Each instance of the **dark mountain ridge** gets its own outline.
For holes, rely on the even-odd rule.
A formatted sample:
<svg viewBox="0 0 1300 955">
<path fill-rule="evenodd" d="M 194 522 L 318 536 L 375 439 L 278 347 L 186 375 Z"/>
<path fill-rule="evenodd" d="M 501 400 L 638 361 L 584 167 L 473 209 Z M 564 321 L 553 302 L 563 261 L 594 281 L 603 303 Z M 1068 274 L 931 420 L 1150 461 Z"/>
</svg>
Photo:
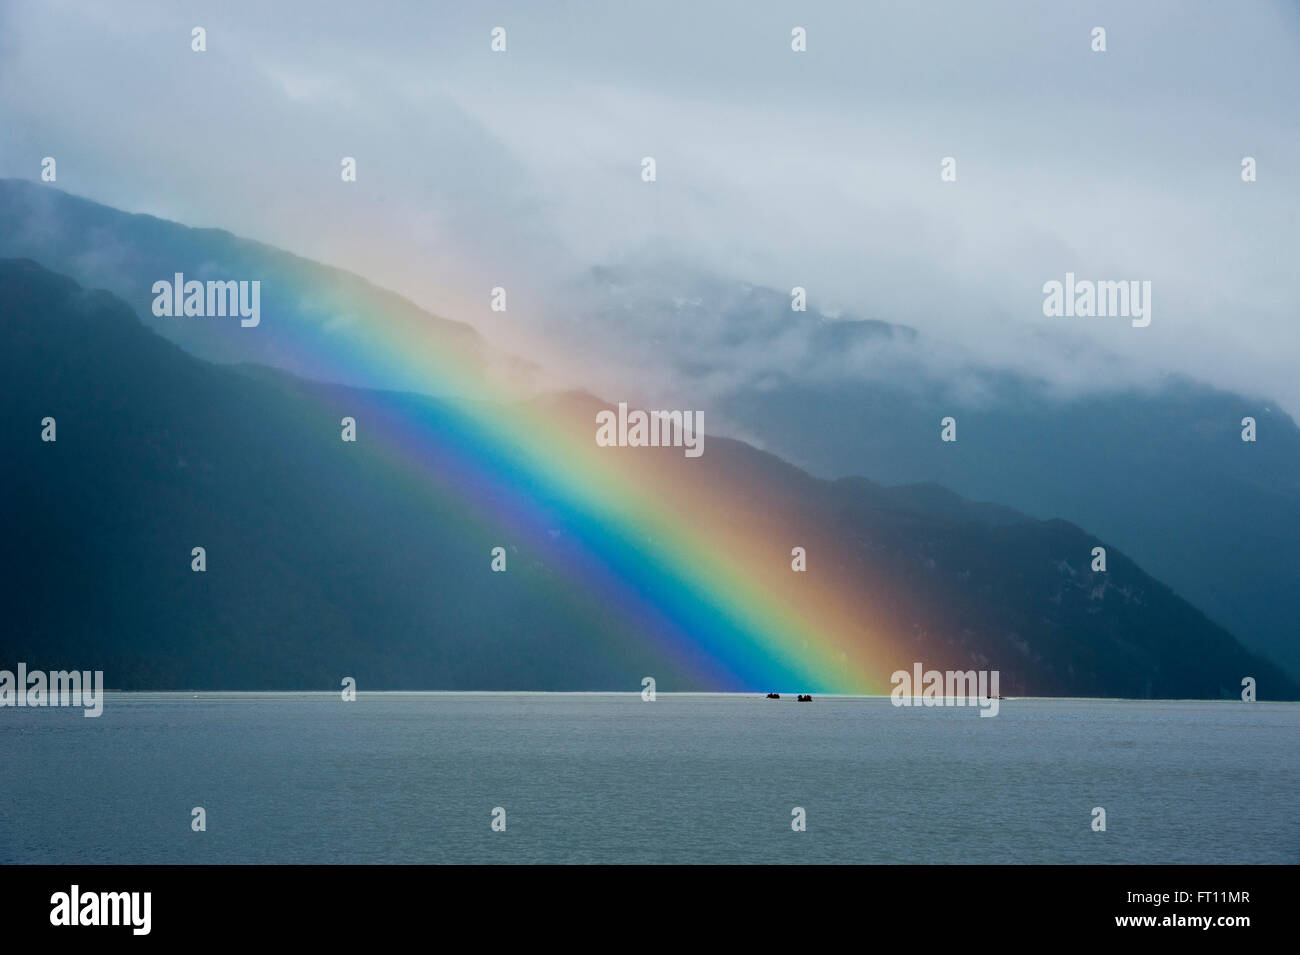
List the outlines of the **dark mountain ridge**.
<svg viewBox="0 0 1300 955">
<path fill-rule="evenodd" d="M 10 618 L 0 652 L 33 668 L 103 668 L 108 684 L 128 689 L 334 689 L 344 675 L 371 689 L 636 689 L 641 675 L 655 673 L 663 690 L 752 688 L 707 684 L 602 606 L 576 594 L 560 559 L 530 550 L 507 518 L 466 508 L 457 495 L 408 463 L 339 442 L 339 415 L 354 407 L 418 408 L 436 417 L 449 401 L 414 394 L 380 403 L 360 390 L 316 383 L 265 368 L 213 365 L 188 354 L 147 329 L 128 306 L 107 293 L 90 291 L 29 261 L 0 261 L 0 365 L 6 466 L 0 474 L 6 514 L 4 595 Z M 741 442 L 712 437 L 695 473 L 680 452 L 647 460 L 663 479 L 736 488 L 717 520 L 769 532 L 776 541 L 799 535 L 826 540 L 817 557 L 836 587 L 862 590 L 882 626 L 907 638 L 880 663 L 885 672 L 920 662 L 1001 669 L 1004 691 L 1020 694 L 1236 698 L 1245 675 L 1257 678 L 1261 699 L 1300 698 L 1300 687 L 1112 548 L 1105 576 L 1087 570 L 1093 538 L 1071 523 L 1028 519 L 1005 508 L 971 504 L 937 487 L 884 488 L 862 479 L 824 482 Z M 597 398 L 569 393 L 536 401 L 588 440 Z M 513 541 L 510 575 L 485 573 L 488 547 Z M 208 572 L 190 572 L 190 547 L 207 547 Z M 58 442 L 40 441 L 40 420 L 57 418 Z M 772 573 L 788 569 L 788 548 L 773 550 Z M 554 533 L 564 548 L 566 515 L 560 513 Z"/>
</svg>

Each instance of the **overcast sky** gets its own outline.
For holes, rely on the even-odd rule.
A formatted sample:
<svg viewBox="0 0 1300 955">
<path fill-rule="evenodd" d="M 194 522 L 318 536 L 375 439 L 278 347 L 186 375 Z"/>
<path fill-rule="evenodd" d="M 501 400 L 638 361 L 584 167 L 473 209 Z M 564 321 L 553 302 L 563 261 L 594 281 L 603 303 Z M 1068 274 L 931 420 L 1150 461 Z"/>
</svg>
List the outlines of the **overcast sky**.
<svg viewBox="0 0 1300 955">
<path fill-rule="evenodd" d="M 664 297 L 687 296 L 699 275 L 779 289 L 805 286 L 814 309 L 904 323 L 990 363 L 1040 374 L 1071 389 L 1182 371 L 1224 387 L 1271 396 L 1299 414 L 1300 5 L 1268 2 L 1024 3 L 556 3 L 90 2 L 46 3 L 0 2 L 0 175 L 37 179 L 43 155 L 58 158 L 58 188 L 119 207 L 222 228 L 358 272 L 440 313 L 474 323 L 503 344 L 554 334 L 556 362 L 574 358 L 574 282 L 598 264 L 665 275 Z M 1042 284 L 1069 271 L 1082 278 L 1151 280 L 1154 312 L 1146 329 L 1120 319 L 1044 318 Z M 654 309 L 589 343 L 605 354 L 570 362 L 572 372 L 650 367 L 637 357 L 656 340 Z M 507 286 L 511 310 L 502 318 L 486 309 L 491 286 Z M 793 355 L 735 350 L 746 362 L 793 362 Z M 357 157 L 358 182 L 340 182 L 340 157 Z M 1241 181 L 1241 157 L 1257 158 L 1258 182 Z M 658 182 L 641 181 L 641 157 L 656 157 Z M 939 181 L 943 156 L 956 157 L 957 182 Z M 807 28 L 807 53 L 791 52 L 792 27 Z M 207 53 L 190 51 L 192 27 L 207 29 Z M 506 28 L 507 52 L 490 52 L 490 31 Z M 1092 53 L 1090 31 L 1105 27 L 1108 52 Z"/>
</svg>

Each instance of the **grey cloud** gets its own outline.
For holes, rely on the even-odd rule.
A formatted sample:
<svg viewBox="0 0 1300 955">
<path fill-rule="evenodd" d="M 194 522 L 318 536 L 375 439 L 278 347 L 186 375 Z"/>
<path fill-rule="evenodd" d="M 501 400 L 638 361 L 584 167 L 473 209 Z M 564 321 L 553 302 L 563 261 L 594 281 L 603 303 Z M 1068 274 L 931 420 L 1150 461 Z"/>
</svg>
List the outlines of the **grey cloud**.
<svg viewBox="0 0 1300 955">
<path fill-rule="evenodd" d="M 0 174 L 34 178 L 43 154 L 60 158 L 60 187 L 113 205 L 221 227 L 360 272 L 434 309 L 475 323 L 507 346 L 528 334 L 581 384 L 716 391 L 779 372 L 820 379 L 880 374 L 972 382 L 961 370 L 989 364 L 1036 376 L 1065 391 L 1152 380 L 1182 370 L 1225 388 L 1271 394 L 1293 413 L 1300 409 L 1294 225 L 1300 208 L 1300 135 L 1292 100 L 1300 75 L 1300 17 L 1292 5 L 1080 4 L 453 4 L 393 3 L 323 9 L 318 3 L 137 4 L 85 10 L 81 5 L 7 5 L 0 43 Z M 1086 277 L 1151 279 L 1157 300 L 1153 325 L 1140 331 L 1100 320 L 1050 323 L 1041 316 L 1041 284 L 1069 270 Z M 802 284 L 819 310 L 916 326 L 920 342 L 850 346 L 735 306 L 744 287 L 787 291 Z M 634 276 L 635 308 L 574 293 L 600 265 Z M 481 307 L 492 284 L 511 287 L 511 314 L 496 318 Z M 361 180 L 344 192 L 336 173 L 341 155 L 357 156 Z M 1237 165 L 1246 153 L 1260 159 L 1260 182 L 1242 184 Z M 659 182 L 640 183 L 638 161 L 647 153 L 659 159 Z M 209 29 L 209 53 L 189 53 L 189 28 Z M 488 30 L 507 27 L 509 53 L 489 53 Z M 789 28 L 808 28 L 809 53 L 789 52 Z M 958 183 L 939 183 L 938 159 L 957 157 Z M 1090 53 L 1088 30 L 1106 26 L 1110 52 Z M 672 299 L 701 300 L 683 312 Z"/>
</svg>

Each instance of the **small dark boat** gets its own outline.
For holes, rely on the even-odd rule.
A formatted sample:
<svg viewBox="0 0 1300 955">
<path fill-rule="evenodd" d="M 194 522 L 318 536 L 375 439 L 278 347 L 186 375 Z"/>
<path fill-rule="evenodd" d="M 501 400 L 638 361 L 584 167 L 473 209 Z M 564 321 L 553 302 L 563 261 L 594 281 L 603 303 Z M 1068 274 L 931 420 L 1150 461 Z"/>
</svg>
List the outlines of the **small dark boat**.
<svg viewBox="0 0 1300 955">
<path fill-rule="evenodd" d="M 797 696 L 797 701 L 802 702 L 811 702 L 813 697 L 809 694 L 801 694 Z"/>
<path fill-rule="evenodd" d="M 766 699 L 780 699 L 780 693 L 771 692 L 766 695 Z"/>
</svg>

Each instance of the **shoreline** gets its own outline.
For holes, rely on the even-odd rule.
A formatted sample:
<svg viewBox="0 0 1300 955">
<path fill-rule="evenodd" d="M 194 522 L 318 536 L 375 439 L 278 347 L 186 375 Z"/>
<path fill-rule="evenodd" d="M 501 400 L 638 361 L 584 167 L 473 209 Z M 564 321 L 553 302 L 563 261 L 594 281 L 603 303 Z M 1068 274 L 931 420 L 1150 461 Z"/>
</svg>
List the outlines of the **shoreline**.
<svg viewBox="0 0 1300 955">
<path fill-rule="evenodd" d="M 261 702 L 280 701 L 303 702 L 331 702 L 340 700 L 339 690 L 146 690 L 126 691 L 105 689 L 104 696 L 122 702 Z M 417 701 L 430 698 L 513 697 L 561 698 L 642 698 L 639 690 L 551 691 L 547 690 L 357 690 L 357 700 L 372 698 L 394 701 Z M 1160 698 L 1018 696 L 1000 698 L 998 702 L 1176 703 L 1216 703 L 1240 705 L 1242 700 L 1229 698 Z M 795 691 L 790 691 L 789 700 L 769 701 L 761 691 L 660 691 L 656 692 L 658 698 L 754 699 L 766 702 L 795 702 Z M 844 694 L 814 693 L 814 701 L 841 703 L 891 701 L 891 694 Z M 1300 703 L 1300 700 L 1256 700 L 1255 703 Z M 912 696 L 919 707 L 923 697 Z"/>
</svg>

